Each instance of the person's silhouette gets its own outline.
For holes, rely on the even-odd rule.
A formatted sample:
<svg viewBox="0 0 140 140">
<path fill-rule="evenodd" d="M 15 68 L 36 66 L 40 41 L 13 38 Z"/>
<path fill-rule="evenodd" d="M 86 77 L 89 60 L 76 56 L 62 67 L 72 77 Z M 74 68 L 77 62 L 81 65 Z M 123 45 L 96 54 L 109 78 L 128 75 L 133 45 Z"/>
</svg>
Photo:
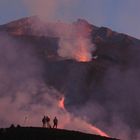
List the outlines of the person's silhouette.
<svg viewBox="0 0 140 140">
<path fill-rule="evenodd" d="M 43 127 L 44 128 L 46 128 L 46 119 L 45 115 L 42 119 Z"/>
<path fill-rule="evenodd" d="M 57 128 L 58 123 L 58 119 L 55 117 L 53 120 L 54 126 L 53 124 L 53 128 Z"/>
<path fill-rule="evenodd" d="M 50 118 L 47 116 L 46 116 L 47 128 L 51 128 L 50 122 Z"/>
</svg>

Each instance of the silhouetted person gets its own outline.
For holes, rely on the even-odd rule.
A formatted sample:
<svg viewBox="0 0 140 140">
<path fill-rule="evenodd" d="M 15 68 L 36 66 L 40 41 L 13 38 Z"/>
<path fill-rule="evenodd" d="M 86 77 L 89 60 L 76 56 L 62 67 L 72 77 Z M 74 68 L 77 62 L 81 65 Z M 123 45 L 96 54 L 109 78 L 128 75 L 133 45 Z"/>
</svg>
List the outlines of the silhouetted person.
<svg viewBox="0 0 140 140">
<path fill-rule="evenodd" d="M 17 128 L 21 128 L 21 127 L 18 123 Z"/>
<path fill-rule="evenodd" d="M 57 128 L 58 123 L 58 119 L 55 117 L 53 120 L 54 126 L 53 124 L 53 128 Z"/>
<path fill-rule="evenodd" d="M 46 121 L 47 123 L 46 118 L 45 116 L 42 118 L 43 128 L 46 128 Z"/>
<path fill-rule="evenodd" d="M 10 128 L 15 128 L 14 124 L 11 124 Z"/>
<path fill-rule="evenodd" d="M 50 122 L 50 118 L 47 116 L 46 116 L 47 128 L 51 128 Z"/>
</svg>

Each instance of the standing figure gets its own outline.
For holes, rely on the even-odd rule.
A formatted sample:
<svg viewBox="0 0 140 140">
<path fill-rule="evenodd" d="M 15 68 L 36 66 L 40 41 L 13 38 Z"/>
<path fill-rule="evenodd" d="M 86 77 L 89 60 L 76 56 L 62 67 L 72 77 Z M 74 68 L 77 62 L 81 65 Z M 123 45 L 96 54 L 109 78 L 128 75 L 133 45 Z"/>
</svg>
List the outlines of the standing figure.
<svg viewBox="0 0 140 140">
<path fill-rule="evenodd" d="M 53 124 L 53 128 L 57 128 L 58 123 L 58 119 L 55 117 L 53 121 L 54 125 Z"/>
<path fill-rule="evenodd" d="M 44 128 L 46 128 L 46 119 L 45 115 L 42 119 L 43 127 Z"/>
<path fill-rule="evenodd" d="M 51 128 L 50 122 L 50 118 L 47 116 L 46 116 L 47 128 Z"/>
</svg>

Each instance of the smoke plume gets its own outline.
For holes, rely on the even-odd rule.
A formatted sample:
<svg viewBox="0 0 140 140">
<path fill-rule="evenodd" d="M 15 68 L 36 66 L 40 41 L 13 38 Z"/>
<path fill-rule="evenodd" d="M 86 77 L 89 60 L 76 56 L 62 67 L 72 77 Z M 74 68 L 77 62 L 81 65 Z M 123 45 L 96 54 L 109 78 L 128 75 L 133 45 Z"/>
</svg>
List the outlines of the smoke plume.
<svg viewBox="0 0 140 140">
<path fill-rule="evenodd" d="M 58 116 L 59 122 L 58 127 L 73 130 L 80 130 L 84 132 L 99 134 L 104 136 L 108 136 L 99 129 L 87 123 L 86 121 L 71 114 L 59 106 L 59 101 L 63 95 L 55 89 L 46 85 L 42 76 L 43 74 L 43 67 L 42 63 L 34 54 L 32 46 L 26 45 L 26 47 L 18 41 L 8 35 L 1 33 L 0 36 L 1 41 L 0 48 L 1 57 L 0 66 L 0 96 L 1 96 L 0 101 L 0 109 L 1 113 L 0 118 L 0 127 L 8 127 L 12 123 L 16 125 L 19 124 L 22 126 L 43 126 L 41 121 L 43 116 L 46 115 L 50 116 L 53 120 L 54 116 Z M 52 122 L 51 120 L 51 126 Z"/>
<path fill-rule="evenodd" d="M 92 59 L 92 54 L 94 50 L 95 52 L 95 46 L 91 41 L 91 28 L 89 24 L 82 20 L 78 20 L 77 23 L 74 23 L 70 25 L 65 28 L 63 28 L 63 32 L 60 36 L 59 47 L 58 52 L 59 56 L 66 58 L 74 59 L 78 61 L 82 61 L 84 62 L 91 61 Z"/>
<path fill-rule="evenodd" d="M 58 0 L 60 1 L 56 0 L 24 0 L 25 2 L 25 3 L 29 9 L 29 11 L 30 11 L 32 15 L 37 15 L 42 19 L 40 20 L 47 21 L 55 21 L 63 19 L 63 20 L 67 18 L 70 18 L 68 17 L 67 17 L 71 11 L 70 9 L 74 3 L 75 5 L 76 3 L 76 1 L 72 0 Z"/>
<path fill-rule="evenodd" d="M 82 62 L 90 61 L 92 58 L 92 52 L 95 51 L 95 46 L 91 40 L 91 32 L 92 30 L 90 24 L 83 20 L 78 20 L 78 21 L 71 24 L 65 23 L 61 23 L 61 20 L 65 20 L 66 15 L 65 14 L 61 14 L 64 16 L 60 17 L 58 15 L 58 13 L 64 9 L 68 9 L 70 10 L 66 10 L 65 13 L 70 13 L 71 10 L 67 7 L 71 6 L 76 3 L 76 2 L 68 0 L 40 0 L 42 1 L 38 0 L 33 1 L 32 0 L 25 2 L 28 4 L 29 8 L 31 11 L 31 13 L 38 15 L 38 16 L 42 22 L 51 21 L 56 22 L 55 25 L 53 22 L 53 25 L 46 25 L 46 27 L 44 25 L 41 29 L 40 24 L 36 22 L 34 28 L 35 30 L 35 28 L 45 35 L 50 36 L 53 32 L 53 36 L 57 36 L 59 39 L 59 47 L 58 52 L 59 56 L 69 59 L 74 59 L 78 61 L 84 61 Z M 45 28 L 47 28 L 48 28 L 49 32 L 44 32 Z M 58 16 L 60 18 L 57 22 Z"/>
</svg>

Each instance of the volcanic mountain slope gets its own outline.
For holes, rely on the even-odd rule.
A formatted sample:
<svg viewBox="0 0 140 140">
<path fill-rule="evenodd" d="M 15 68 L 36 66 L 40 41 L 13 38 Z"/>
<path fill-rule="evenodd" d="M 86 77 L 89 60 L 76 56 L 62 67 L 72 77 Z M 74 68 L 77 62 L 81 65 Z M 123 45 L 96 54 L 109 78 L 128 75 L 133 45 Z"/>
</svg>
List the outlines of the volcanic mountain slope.
<svg viewBox="0 0 140 140">
<path fill-rule="evenodd" d="M 79 19 L 75 24 L 83 24 L 90 27 L 91 31 L 91 40 L 96 46 L 96 51 L 92 53 L 93 59 L 89 62 L 78 62 L 75 60 L 60 57 L 57 52 L 59 45 L 59 39 L 55 33 L 50 29 L 55 28 L 61 28 L 64 23 L 43 23 L 36 17 L 32 17 L 28 18 L 25 18 L 0 26 L 0 46 L 10 48 L 10 46 L 14 47 L 19 54 L 18 61 L 14 61 L 9 64 L 9 61 L 16 59 L 11 53 L 11 48 L 8 54 L 8 58 L 3 55 L 7 51 L 2 48 L 1 55 L 1 66 L 7 64 L 5 70 L 11 68 L 10 72 L 20 71 L 16 78 L 11 74 L 11 83 L 13 83 L 13 79 L 20 82 L 19 78 L 24 78 L 20 76 L 24 69 L 28 67 L 27 62 L 33 67 L 35 74 L 33 76 L 29 66 L 29 73 L 28 77 L 36 76 L 38 81 L 39 70 L 38 72 L 38 67 L 42 67 L 41 75 L 47 86 L 54 88 L 65 95 L 65 105 L 68 110 L 78 116 L 87 118 L 90 122 L 95 124 L 113 136 L 120 137 L 125 137 L 127 136 L 131 139 L 136 139 L 140 128 L 140 113 L 139 108 L 140 104 L 139 99 L 140 85 L 139 87 L 140 79 L 140 66 L 139 62 L 140 58 L 140 40 L 134 38 L 127 35 L 115 32 L 105 27 L 97 27 L 90 24 L 87 21 Z M 11 86 L 10 81 L 7 85 L 0 88 L 1 92 L 1 96 L 7 95 Z M 38 65 L 34 65 L 36 62 L 31 62 L 28 54 L 36 59 Z M 36 95 L 36 102 L 40 102 L 40 97 Z M 24 61 L 23 59 L 26 54 L 27 56 L 28 60 Z"/>
<path fill-rule="evenodd" d="M 96 135 L 87 134 L 79 132 L 73 131 L 64 130 L 54 129 L 35 128 L 29 127 L 31 128 L 20 127 L 22 128 L 10 128 L 4 129 L 6 130 L 1 129 L 0 134 L 0 139 L 3 140 L 13 139 L 16 140 L 26 140 L 30 139 L 39 140 L 47 139 L 56 140 L 72 140 L 70 139 L 77 140 L 77 139 L 84 140 L 91 140 L 89 139 L 94 140 L 118 140 L 116 139 L 103 137 Z"/>
</svg>

